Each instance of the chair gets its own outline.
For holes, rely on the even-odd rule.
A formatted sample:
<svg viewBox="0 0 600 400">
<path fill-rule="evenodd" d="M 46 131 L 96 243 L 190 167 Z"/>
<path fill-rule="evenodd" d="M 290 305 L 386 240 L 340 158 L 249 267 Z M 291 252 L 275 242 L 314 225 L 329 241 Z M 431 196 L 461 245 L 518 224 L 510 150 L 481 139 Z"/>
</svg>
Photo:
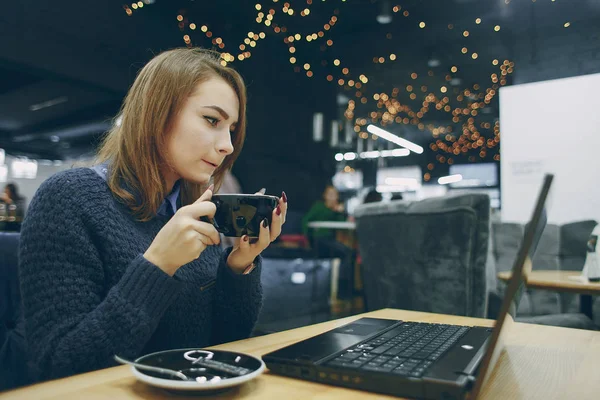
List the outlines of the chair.
<svg viewBox="0 0 600 400">
<path fill-rule="evenodd" d="M 548 224 L 542 236 L 533 260 L 533 269 L 554 270 L 582 270 L 585 261 L 587 240 L 596 224 L 594 220 L 574 222 L 562 225 Z M 517 320 L 523 322 L 564 327 L 594 330 L 598 328 L 591 319 L 578 312 L 579 308 L 578 302 L 579 296 L 571 294 L 542 290 L 528 289 L 523 295 L 519 304 Z M 525 229 L 525 225 L 514 223 L 494 223 L 493 228 L 493 252 L 498 272 L 511 270 L 521 240 Z M 504 283 L 496 288 L 498 292 L 502 294 Z M 599 320 L 597 313 L 595 320 Z"/>
<path fill-rule="evenodd" d="M 0 318 L 2 323 L 0 327 L 0 390 L 5 390 L 29 383 L 26 360 L 26 342 L 24 336 L 24 321 L 22 315 L 21 299 L 18 278 L 18 261 L 19 233 L 0 232 Z"/>
<path fill-rule="evenodd" d="M 587 243 L 593 230 L 598 223 L 594 220 L 585 220 L 565 224 L 560 227 L 560 235 L 561 239 L 560 246 L 560 269 L 565 270 L 582 271 L 584 266 L 587 253 Z M 579 296 L 571 294 L 561 293 L 560 298 L 561 303 L 560 306 L 561 312 L 577 312 L 579 309 Z M 596 298 L 594 321 L 600 322 L 600 301 Z"/>
<path fill-rule="evenodd" d="M 308 241 L 302 230 L 302 222 L 303 212 L 289 210 L 286 217 L 286 222 L 282 227 L 282 232 L 275 242 L 262 252 L 263 258 L 284 259 L 310 258 L 314 256 L 309 247 Z"/>
<path fill-rule="evenodd" d="M 331 284 L 331 271 L 333 263 L 332 259 L 299 258 L 295 259 L 280 259 L 262 258 L 262 269 L 263 305 L 253 334 L 270 333 L 324 321 L 329 319 L 329 303 Z"/>
<path fill-rule="evenodd" d="M 426 199 L 418 202 L 397 201 L 366 204 L 358 207 L 355 214 L 359 247 L 363 262 L 362 270 L 366 309 L 372 310 L 388 307 L 420 311 L 476 317 L 485 317 L 487 313 L 487 288 L 495 270 L 488 265 L 488 246 L 490 226 L 490 200 L 486 194 L 464 194 L 453 196 Z"/>
</svg>

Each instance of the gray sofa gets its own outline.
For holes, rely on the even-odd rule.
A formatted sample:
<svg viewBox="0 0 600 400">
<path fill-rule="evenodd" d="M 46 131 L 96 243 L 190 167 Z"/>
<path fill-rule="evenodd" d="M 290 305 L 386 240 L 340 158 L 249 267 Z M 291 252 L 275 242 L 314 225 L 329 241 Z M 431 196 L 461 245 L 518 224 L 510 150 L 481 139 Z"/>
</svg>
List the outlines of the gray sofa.
<svg viewBox="0 0 600 400">
<path fill-rule="evenodd" d="M 562 225 L 548 224 L 543 234 L 533 261 L 533 270 L 564 270 L 581 271 L 585 262 L 587 241 L 597 221 L 587 220 Z M 579 311 L 579 296 L 572 294 L 561 293 L 545 290 L 527 289 L 523 295 L 518 310 L 519 319 L 524 321 L 575 327 L 589 327 L 584 319 L 576 315 Z M 497 272 L 511 270 L 519 244 L 524 232 L 525 226 L 521 224 L 495 222 L 492 226 L 492 252 Z M 600 301 L 596 299 L 594 320 L 598 326 L 600 320 Z M 501 296 L 505 287 L 504 283 L 498 282 L 493 291 Z"/>
<path fill-rule="evenodd" d="M 482 317 L 486 316 L 488 286 L 493 282 L 493 268 L 488 264 L 490 213 L 489 196 L 480 194 L 461 195 L 427 199 L 417 202 L 397 201 L 366 204 L 358 207 L 355 213 L 359 246 L 362 259 L 363 285 L 367 310 L 389 307 L 438 313 Z"/>
<path fill-rule="evenodd" d="M 439 313 L 494 318 L 499 310 L 505 284 L 497 280 L 496 273 L 512 269 L 525 227 L 518 224 L 490 223 L 489 197 L 479 194 L 465 194 L 426 199 L 415 202 L 397 201 L 366 204 L 358 207 L 355 214 L 360 252 L 363 262 L 362 266 L 365 300 L 368 311 L 388 307 Z M 596 221 L 583 221 L 560 226 L 549 224 L 540 241 L 533 262 L 533 269 L 558 269 L 581 270 L 585 260 L 585 246 Z M 521 321 L 581 328 L 594 329 L 594 324 L 578 312 L 578 296 L 538 290 L 527 290 L 521 299 L 517 316 Z M 600 321 L 600 304 L 595 304 L 595 322 Z"/>
</svg>

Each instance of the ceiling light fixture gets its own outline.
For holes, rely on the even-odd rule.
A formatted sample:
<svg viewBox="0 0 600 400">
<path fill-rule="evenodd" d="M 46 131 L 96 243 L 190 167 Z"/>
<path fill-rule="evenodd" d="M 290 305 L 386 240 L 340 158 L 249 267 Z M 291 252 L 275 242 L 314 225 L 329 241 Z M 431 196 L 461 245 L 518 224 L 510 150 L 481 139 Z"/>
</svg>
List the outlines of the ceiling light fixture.
<svg viewBox="0 0 600 400">
<path fill-rule="evenodd" d="M 56 98 L 35 104 L 29 106 L 29 110 L 32 111 L 38 111 L 42 109 L 50 107 L 67 102 L 69 98 L 65 96 L 61 96 Z"/>
<path fill-rule="evenodd" d="M 399 137 L 393 134 L 374 125 L 368 125 L 367 131 L 380 137 L 393 143 L 397 144 L 410 150 L 418 154 L 422 154 L 424 148 L 408 140 Z"/>
<path fill-rule="evenodd" d="M 462 175 L 458 174 L 454 175 L 452 175 L 441 177 L 438 179 L 438 183 L 444 185 L 442 184 L 447 184 L 459 182 L 463 179 Z"/>
<path fill-rule="evenodd" d="M 380 0 L 380 6 L 381 4 L 379 16 L 378 14 L 376 18 L 376 19 L 378 23 L 383 24 L 388 24 L 392 22 L 391 8 L 390 5 L 389 0 Z"/>
</svg>

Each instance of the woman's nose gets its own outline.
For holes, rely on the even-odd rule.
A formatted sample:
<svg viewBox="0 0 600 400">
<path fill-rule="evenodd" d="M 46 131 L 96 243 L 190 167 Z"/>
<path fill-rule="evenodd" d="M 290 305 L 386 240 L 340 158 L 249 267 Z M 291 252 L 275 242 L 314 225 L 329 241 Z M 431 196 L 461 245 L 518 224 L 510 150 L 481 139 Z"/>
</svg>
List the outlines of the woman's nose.
<svg viewBox="0 0 600 400">
<path fill-rule="evenodd" d="M 234 149 L 233 146 L 231 139 L 231 135 L 228 131 L 226 134 L 220 135 L 220 137 L 217 144 L 217 149 L 220 154 L 223 154 L 228 155 L 232 153 Z"/>
</svg>

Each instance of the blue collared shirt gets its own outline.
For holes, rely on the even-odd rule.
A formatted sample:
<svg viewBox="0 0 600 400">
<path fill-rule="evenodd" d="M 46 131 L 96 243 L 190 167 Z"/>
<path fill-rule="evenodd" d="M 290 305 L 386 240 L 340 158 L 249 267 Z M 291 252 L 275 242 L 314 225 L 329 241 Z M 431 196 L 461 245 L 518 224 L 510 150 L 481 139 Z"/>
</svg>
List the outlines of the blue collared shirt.
<svg viewBox="0 0 600 400">
<path fill-rule="evenodd" d="M 170 217 L 175 214 L 178 208 L 178 200 L 180 192 L 180 180 L 176 181 L 176 182 L 168 196 L 164 199 L 159 208 L 156 215 Z M 101 177 L 106 181 L 108 172 L 108 164 L 99 164 L 91 168 Z"/>
</svg>

